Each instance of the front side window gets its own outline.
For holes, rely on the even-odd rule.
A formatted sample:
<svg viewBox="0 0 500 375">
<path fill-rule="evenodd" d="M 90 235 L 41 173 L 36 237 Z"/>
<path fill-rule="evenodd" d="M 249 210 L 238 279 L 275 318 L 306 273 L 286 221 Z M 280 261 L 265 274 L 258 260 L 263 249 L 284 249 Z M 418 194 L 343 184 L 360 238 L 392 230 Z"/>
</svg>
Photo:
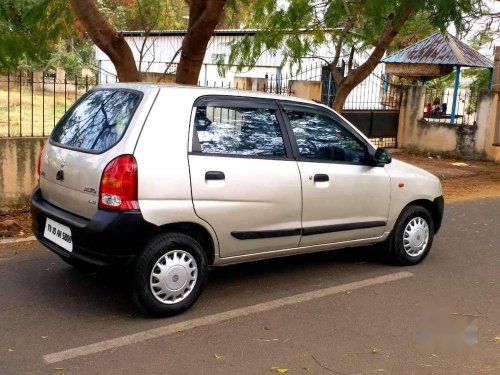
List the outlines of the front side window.
<svg viewBox="0 0 500 375">
<path fill-rule="evenodd" d="M 93 152 L 101 152 L 113 146 L 119 141 L 126 130 L 137 107 L 140 101 L 141 97 L 140 93 L 121 90 L 96 90 L 88 93 L 71 109 L 67 116 L 63 117 L 52 133 L 51 140 L 56 143 L 65 146 Z"/>
<path fill-rule="evenodd" d="M 204 106 L 197 107 L 194 120 L 195 130 L 193 151 L 209 154 L 252 156 L 269 157 L 285 157 L 285 149 L 283 139 L 274 109 L 262 108 L 247 108 L 228 106 Z"/>
<path fill-rule="evenodd" d="M 313 112 L 309 112 L 300 110 L 286 110 L 287 115 L 298 145 L 299 153 L 302 158 L 315 160 L 334 161 L 357 163 L 365 163 L 365 145 L 351 133 L 331 118 L 325 115 Z"/>
</svg>

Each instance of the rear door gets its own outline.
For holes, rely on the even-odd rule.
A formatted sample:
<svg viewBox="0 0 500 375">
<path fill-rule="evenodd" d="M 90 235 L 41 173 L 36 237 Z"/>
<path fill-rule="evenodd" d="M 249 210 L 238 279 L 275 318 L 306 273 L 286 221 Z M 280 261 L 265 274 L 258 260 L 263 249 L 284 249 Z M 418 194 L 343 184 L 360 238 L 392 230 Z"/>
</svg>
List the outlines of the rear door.
<svg viewBox="0 0 500 375">
<path fill-rule="evenodd" d="M 385 230 L 388 216 L 390 200 L 390 178 L 384 167 L 372 166 L 367 163 L 366 144 L 347 123 L 327 109 L 313 105 L 302 105 L 284 102 L 285 114 L 293 137 L 292 144 L 295 149 L 302 180 L 303 200 L 303 213 L 302 217 L 303 235 L 300 245 L 307 246 L 358 240 L 382 236 Z"/>
<path fill-rule="evenodd" d="M 113 150 L 114 146 L 122 139 L 143 96 L 141 92 L 123 89 L 97 89 L 89 92 L 79 100 L 61 120 L 50 136 L 49 143 L 45 146 L 42 157 L 40 184 L 41 191 L 44 199 L 61 208 L 83 217 L 90 218 L 97 212 L 99 187 L 102 172 L 109 161 L 119 154 L 121 150 Z"/>
<path fill-rule="evenodd" d="M 213 227 L 218 237 L 221 257 L 228 257 L 296 247 L 300 242 L 302 201 L 300 176 L 296 161 L 292 158 L 289 142 L 276 103 L 272 100 L 226 97 L 204 97 L 197 100 L 192 117 L 192 144 L 189 156 L 193 203 L 197 215 Z"/>
</svg>

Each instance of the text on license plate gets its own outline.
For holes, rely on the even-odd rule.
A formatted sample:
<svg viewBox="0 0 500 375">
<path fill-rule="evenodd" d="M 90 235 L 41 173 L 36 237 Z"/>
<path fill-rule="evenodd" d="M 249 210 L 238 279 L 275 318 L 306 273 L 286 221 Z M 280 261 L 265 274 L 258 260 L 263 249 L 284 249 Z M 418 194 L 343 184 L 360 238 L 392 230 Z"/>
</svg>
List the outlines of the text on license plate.
<svg viewBox="0 0 500 375">
<path fill-rule="evenodd" d="M 71 232 L 70 228 L 55 221 L 47 217 L 46 222 L 44 234 L 44 237 L 62 247 L 70 252 L 73 250 L 73 246 Z"/>
</svg>

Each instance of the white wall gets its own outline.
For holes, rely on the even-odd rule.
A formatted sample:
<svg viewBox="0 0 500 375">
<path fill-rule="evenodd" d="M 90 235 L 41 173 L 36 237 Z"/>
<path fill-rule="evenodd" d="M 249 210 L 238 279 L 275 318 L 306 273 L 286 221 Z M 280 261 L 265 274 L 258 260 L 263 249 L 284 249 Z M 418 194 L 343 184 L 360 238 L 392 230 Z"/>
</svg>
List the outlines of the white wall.
<svg viewBox="0 0 500 375">
<path fill-rule="evenodd" d="M 281 67 L 283 63 L 283 55 L 281 50 L 275 53 L 264 51 L 253 69 L 247 70 L 237 74 L 235 69 L 230 69 L 223 77 L 218 74 L 216 63 L 216 56 L 221 54 L 227 57 L 230 52 L 229 42 L 243 38 L 242 36 L 221 34 L 212 37 L 209 43 L 199 78 L 199 85 L 204 86 L 214 86 L 234 87 L 234 76 L 258 78 L 265 78 L 266 74 L 275 83 L 276 77 L 281 76 L 285 81 L 287 77 L 296 80 L 314 80 L 319 81 L 321 76 L 321 67 L 325 61 L 319 58 L 306 58 L 301 61 L 302 70 L 298 73 L 298 66 L 289 67 L 288 63 Z M 143 48 L 143 36 L 125 36 L 125 40 L 129 43 L 137 63 L 139 64 L 140 49 L 143 49 L 143 58 L 140 71 L 163 73 L 182 43 L 183 35 L 167 35 L 159 36 L 149 36 Z M 367 103 L 366 107 L 370 109 L 382 108 L 381 102 L 381 80 L 372 75 L 355 88 L 347 100 L 346 108 L 358 108 L 358 102 Z M 98 82 L 103 83 L 116 81 L 116 72 L 113 65 L 105 53 L 96 47 L 96 59 L 99 65 Z M 333 59 L 332 43 L 327 42 L 318 48 L 316 55 L 329 60 Z M 383 76 L 383 67 L 381 63 L 375 70 L 375 74 L 379 77 Z M 363 61 L 367 53 L 354 57 L 358 61 Z M 179 63 L 179 55 L 172 62 Z M 174 65 L 170 70 L 173 74 L 176 70 Z"/>
<path fill-rule="evenodd" d="M 236 75 L 234 68 L 224 77 L 218 76 L 216 64 L 217 56 L 222 55 L 226 56 L 226 61 L 230 51 L 229 43 L 242 38 L 242 36 L 221 34 L 213 36 L 208 45 L 200 75 L 200 85 L 206 85 L 207 79 L 212 86 L 214 81 L 227 85 L 230 81 L 232 84 L 234 75 L 259 78 L 264 78 L 265 74 L 276 76 L 281 71 L 282 75 L 293 75 L 297 68 L 295 66 L 291 71 L 287 65 L 280 69 L 283 59 L 283 55 L 280 50 L 275 53 L 265 51 L 257 61 L 255 68 Z M 130 46 L 138 66 L 142 48 L 143 54 L 140 70 L 152 72 L 163 73 L 182 43 L 183 36 L 172 35 L 164 36 L 149 36 L 144 44 L 144 38 L 140 36 L 124 36 Z M 106 82 L 106 75 L 109 83 L 115 81 L 116 72 L 113 65 L 106 54 L 96 47 L 96 57 L 99 67 L 99 82 Z M 329 50 L 329 44 L 318 47 L 317 55 L 328 59 L 332 59 L 332 54 Z M 303 59 L 302 66 L 321 65 L 324 61 L 317 59 Z M 177 55 L 172 63 L 177 64 L 181 56 Z"/>
</svg>

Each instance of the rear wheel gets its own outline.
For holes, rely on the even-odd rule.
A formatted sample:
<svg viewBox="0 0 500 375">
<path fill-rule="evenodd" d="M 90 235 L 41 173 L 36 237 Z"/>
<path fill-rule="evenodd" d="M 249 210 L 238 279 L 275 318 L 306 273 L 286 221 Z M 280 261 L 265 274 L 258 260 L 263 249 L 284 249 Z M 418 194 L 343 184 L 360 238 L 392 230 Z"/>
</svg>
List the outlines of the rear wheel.
<svg viewBox="0 0 500 375">
<path fill-rule="evenodd" d="M 431 214 L 424 208 L 420 206 L 412 205 L 405 208 L 400 215 L 390 236 L 387 241 L 387 246 L 390 258 L 395 263 L 399 265 L 412 265 L 420 263 L 428 254 L 433 243 L 434 225 Z"/>
<path fill-rule="evenodd" d="M 179 233 L 168 233 L 154 238 L 138 257 L 135 264 L 133 274 L 133 298 L 140 308 L 149 314 L 159 317 L 171 316 L 187 310 L 199 297 L 207 280 L 208 268 L 206 255 L 203 249 L 197 241 L 190 237 Z"/>
</svg>

